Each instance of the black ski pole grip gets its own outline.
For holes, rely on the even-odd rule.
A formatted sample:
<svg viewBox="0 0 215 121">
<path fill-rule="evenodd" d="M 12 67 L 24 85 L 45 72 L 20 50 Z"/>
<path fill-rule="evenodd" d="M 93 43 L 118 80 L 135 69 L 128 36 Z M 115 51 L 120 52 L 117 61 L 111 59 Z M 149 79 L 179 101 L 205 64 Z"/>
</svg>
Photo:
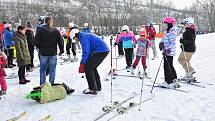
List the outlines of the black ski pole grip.
<svg viewBox="0 0 215 121">
<path fill-rule="evenodd" d="M 110 40 L 110 44 L 112 47 L 113 41 L 112 43 L 113 37 L 114 36 L 111 36 Z"/>
</svg>

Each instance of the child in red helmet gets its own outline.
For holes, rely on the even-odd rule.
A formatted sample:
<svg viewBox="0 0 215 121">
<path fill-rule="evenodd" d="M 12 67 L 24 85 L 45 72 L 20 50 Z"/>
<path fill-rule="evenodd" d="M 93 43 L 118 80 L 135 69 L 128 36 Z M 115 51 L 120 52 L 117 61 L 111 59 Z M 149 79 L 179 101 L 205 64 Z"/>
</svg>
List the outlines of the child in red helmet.
<svg viewBox="0 0 215 121">
<path fill-rule="evenodd" d="M 146 62 L 146 58 L 148 54 L 148 47 L 151 46 L 151 43 L 147 37 L 147 34 L 145 30 L 143 31 L 141 31 L 140 34 L 140 38 L 137 39 L 137 41 L 135 41 L 135 46 L 136 44 L 138 45 L 136 54 L 136 58 L 132 66 L 132 74 L 134 74 L 134 70 L 137 66 L 141 57 L 142 60 L 142 63 L 144 71 L 145 76 L 147 76 L 146 69 L 147 67 Z"/>
</svg>

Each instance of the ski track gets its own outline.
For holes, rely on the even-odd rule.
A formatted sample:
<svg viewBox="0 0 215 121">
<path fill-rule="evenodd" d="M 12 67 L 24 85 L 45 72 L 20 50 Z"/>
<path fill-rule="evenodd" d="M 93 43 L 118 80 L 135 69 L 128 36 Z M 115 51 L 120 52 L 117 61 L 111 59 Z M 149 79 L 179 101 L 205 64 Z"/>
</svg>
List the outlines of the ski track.
<svg viewBox="0 0 215 121">
<path fill-rule="evenodd" d="M 32 80 L 31 82 L 25 85 L 18 85 L 18 78 L 7 80 L 8 86 L 7 95 L 2 97 L 0 101 L 0 121 L 4 121 L 20 114 L 21 112 L 26 111 L 28 114 L 19 121 L 36 121 L 44 117 L 49 114 L 51 115 L 54 121 L 93 121 L 98 115 L 102 113 L 102 107 L 109 105 L 111 100 L 110 96 L 111 92 L 110 84 L 111 80 L 102 82 L 102 91 L 96 96 L 82 94 L 82 92 L 87 86 L 87 82 L 85 78 L 81 78 L 82 74 L 78 74 L 78 69 L 81 55 L 82 54 L 78 53 L 79 61 L 69 64 L 57 65 L 56 78 L 55 82 L 60 83 L 64 82 L 76 90 L 75 92 L 64 99 L 45 104 L 40 104 L 32 100 L 26 100 L 25 98 L 26 94 L 30 92 L 32 88 L 39 85 L 39 69 L 35 69 L 35 71 L 29 73 L 28 79 Z M 181 90 L 182 89 L 191 91 L 187 94 L 182 92 L 174 91 L 167 89 L 154 88 L 153 92 L 156 96 L 152 100 L 142 104 L 141 111 L 138 111 L 139 106 L 133 108 L 126 113 L 115 118 L 111 121 L 213 121 L 215 118 L 215 96 L 214 85 L 205 85 L 207 88 L 201 88 L 186 84 L 182 84 Z M 214 59 L 215 61 L 214 52 L 215 42 L 213 38 L 215 38 L 215 34 L 198 35 L 196 41 L 197 51 L 194 55 L 191 62 L 197 72 L 195 75 L 198 81 L 202 81 L 206 83 L 215 83 Z M 139 95 L 122 106 L 127 106 L 132 101 L 139 102 L 141 85 L 142 80 L 138 78 L 117 76 L 113 81 L 113 101 L 121 101 L 130 96 L 134 91 Z M 162 56 L 157 47 L 158 54 L 159 58 L 152 61 L 150 58 L 150 73 L 151 79 L 144 79 L 144 84 L 152 84 L 154 80 Z M 98 69 L 102 80 L 103 80 L 110 69 L 110 53 L 109 55 Z M 174 65 L 179 78 L 184 75 L 184 71 L 177 61 L 180 52 L 179 43 L 177 43 L 177 54 L 174 58 Z M 122 69 L 126 66 L 124 57 L 120 59 L 117 59 L 118 63 L 117 69 Z M 148 86 L 143 86 L 143 99 L 147 97 L 152 88 Z M 164 82 L 163 67 L 161 67 L 157 80 L 157 82 Z M 17 73 L 17 69 L 10 70 L 6 69 L 7 74 Z M 119 74 L 127 74 L 131 75 L 131 73 L 125 70 L 116 72 Z M 115 113 L 102 117 L 101 121 L 105 121 Z M 108 44 L 110 37 L 104 37 Z M 115 60 L 113 60 L 113 68 L 115 68 Z M 142 69 L 141 62 L 139 64 L 140 71 Z M 152 51 L 150 48 L 150 57 L 152 57 Z M 158 46 L 159 39 L 155 41 Z M 115 56 L 113 48 L 113 57 Z M 37 58 L 37 52 L 34 57 Z M 34 63 L 38 63 L 37 59 Z"/>
</svg>

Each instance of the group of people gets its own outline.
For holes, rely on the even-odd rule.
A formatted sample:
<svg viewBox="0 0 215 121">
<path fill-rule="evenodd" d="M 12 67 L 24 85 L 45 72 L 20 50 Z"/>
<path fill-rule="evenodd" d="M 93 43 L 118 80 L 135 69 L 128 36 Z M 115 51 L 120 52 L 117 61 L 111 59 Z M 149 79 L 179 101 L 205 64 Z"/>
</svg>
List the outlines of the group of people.
<svg viewBox="0 0 215 121">
<path fill-rule="evenodd" d="M 155 44 L 155 40 L 156 32 L 151 21 L 147 20 L 144 28 L 141 29 L 139 34 L 140 36 L 136 41 L 136 39 L 132 31 L 130 31 L 128 26 L 126 25 L 123 26 L 120 33 L 120 34 L 117 35 L 116 43 L 115 41 L 114 45 L 118 45 L 119 51 L 119 55 L 123 55 L 123 50 L 124 48 L 126 63 L 126 69 L 131 69 L 132 74 L 134 74 L 134 71 L 138 64 L 140 59 L 142 60 L 142 63 L 145 76 L 147 76 L 146 69 L 147 68 L 146 59 L 148 55 L 148 48 L 151 47 L 153 51 L 153 60 L 157 55 L 157 53 Z M 159 44 L 159 49 L 162 51 L 164 64 L 164 72 L 165 82 L 161 83 L 160 85 L 164 87 L 171 88 L 177 88 L 181 86 L 176 82 L 177 77 L 177 74 L 174 68 L 173 63 L 173 58 L 176 54 L 176 38 L 179 32 L 179 29 L 175 26 L 176 24 L 176 20 L 172 17 L 166 17 L 163 21 L 165 28 L 164 36 L 161 40 Z M 185 73 L 184 79 L 192 79 L 195 72 L 193 68 L 190 63 L 192 56 L 196 50 L 195 40 L 196 36 L 196 31 L 197 31 L 193 18 L 187 18 L 183 20 L 181 24 L 183 24 L 184 25 L 185 31 L 182 36 L 180 40 L 181 45 L 180 46 L 182 50 L 178 59 L 179 63 L 182 65 L 185 70 L 186 74 Z M 133 63 L 133 59 L 134 55 L 133 50 L 137 46 L 136 58 L 134 62 Z"/>
<path fill-rule="evenodd" d="M 13 67 L 13 63 L 9 59 L 11 58 L 10 53 L 10 46 L 15 46 L 16 50 L 19 80 L 19 84 L 25 84 L 30 81 L 25 78 L 25 69 L 34 67 L 33 63 L 34 45 L 37 48 L 40 62 L 40 85 L 44 85 L 46 82 L 47 69 L 49 74 L 49 81 L 51 85 L 55 85 L 55 80 L 57 60 L 57 54 L 61 56 L 64 52 L 64 41 L 61 32 L 53 26 L 54 21 L 53 21 L 52 17 L 45 17 L 44 22 L 38 25 L 35 36 L 34 35 L 34 31 L 30 22 L 28 21 L 26 26 L 19 26 L 15 34 L 7 37 L 6 41 L 10 36 L 12 41 L 4 45 L 7 51 L 6 56 L 2 50 L 0 56 L 1 74 L 0 74 L 2 93 L 6 92 L 6 82 L 4 78 L 5 75 L 4 68 L 6 64 L 6 59 L 8 59 L 8 65 Z M 91 94 L 96 95 L 98 91 L 102 91 L 101 80 L 97 68 L 107 56 L 110 50 L 108 46 L 101 37 L 91 32 L 86 22 L 82 31 L 79 31 L 78 27 L 73 23 L 69 23 L 66 38 L 67 42 L 66 47 L 66 53 L 70 59 L 70 49 L 72 49 L 73 55 L 73 60 L 77 59 L 75 49 L 79 41 L 82 48 L 82 57 L 79 68 L 79 73 L 85 73 L 88 85 L 88 88 L 83 91 L 84 94 Z M 137 39 L 127 25 L 124 25 L 114 44 L 119 46 L 120 55 L 124 55 L 125 51 L 126 67 L 128 69 L 135 70 L 141 58 L 144 71 L 147 69 L 146 59 L 148 55 L 148 48 L 152 46 L 153 54 L 153 60 L 157 55 L 155 40 L 156 32 L 151 21 L 147 20 L 144 29 L 139 32 L 140 37 Z M 159 44 L 159 49 L 162 51 L 164 63 L 164 70 L 165 82 L 160 85 L 171 88 L 175 88 L 179 87 L 174 80 L 177 79 L 177 75 L 173 65 L 173 58 L 176 52 L 176 38 L 178 34 L 178 30 L 176 28 L 176 20 L 172 17 L 168 17 L 163 20 L 163 22 L 166 27 L 164 36 Z M 182 51 L 178 60 L 185 70 L 186 72 L 186 78 L 191 78 L 195 72 L 189 62 L 196 49 L 195 45 L 196 27 L 192 18 L 186 18 L 182 23 L 186 30 L 183 34 L 183 36 L 180 40 Z M 7 24 L 4 34 L 7 35 L 12 33 L 11 26 Z M 134 54 L 134 50 L 137 46 L 136 58 L 133 62 Z M 74 90 L 70 90 L 67 86 L 66 91 L 73 92 Z M 57 52 L 59 47 L 59 53 Z M 122 47 L 124 49 L 123 53 Z"/>
</svg>

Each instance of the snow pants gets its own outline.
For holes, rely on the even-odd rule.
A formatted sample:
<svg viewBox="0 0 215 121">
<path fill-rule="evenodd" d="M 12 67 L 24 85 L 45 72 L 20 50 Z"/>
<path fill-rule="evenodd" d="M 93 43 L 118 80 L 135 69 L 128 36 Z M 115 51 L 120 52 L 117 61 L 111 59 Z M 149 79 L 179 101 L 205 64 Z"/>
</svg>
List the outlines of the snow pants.
<svg viewBox="0 0 215 121">
<path fill-rule="evenodd" d="M 177 79 L 177 74 L 174 68 L 173 63 L 173 56 L 164 56 L 164 76 L 165 80 L 168 84 L 173 83 L 173 80 L 176 79 Z"/>
<path fill-rule="evenodd" d="M 192 54 L 193 56 L 194 52 L 186 52 L 182 51 L 179 56 L 178 61 L 183 67 L 186 72 L 187 73 L 188 73 L 194 70 L 190 63 L 190 61 L 192 57 Z"/>
<path fill-rule="evenodd" d="M 6 91 L 7 89 L 7 84 L 5 78 L 5 76 L 0 76 L 0 83 L 1 89 L 2 91 Z"/>
</svg>

